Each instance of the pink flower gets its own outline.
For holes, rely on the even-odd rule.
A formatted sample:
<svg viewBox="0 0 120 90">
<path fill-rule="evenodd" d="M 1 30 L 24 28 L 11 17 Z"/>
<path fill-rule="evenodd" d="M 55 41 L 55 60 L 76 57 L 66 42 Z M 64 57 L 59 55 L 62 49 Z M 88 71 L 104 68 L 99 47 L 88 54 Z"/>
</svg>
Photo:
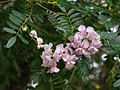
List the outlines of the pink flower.
<svg viewBox="0 0 120 90">
<path fill-rule="evenodd" d="M 52 58 L 51 56 L 46 56 L 48 55 L 44 56 L 46 55 L 42 56 L 41 56 L 43 60 L 43 64 L 40 66 L 49 67 L 51 66 Z M 43 54 L 42 53 L 42 55 L 43 55 Z"/>
<path fill-rule="evenodd" d="M 53 45 L 54 44 L 50 43 L 48 44 L 50 45 L 46 44 L 45 43 L 44 50 L 42 53 L 41 57 L 43 61 L 43 64 L 40 66 L 48 67 L 49 68 L 48 72 L 53 73 L 55 73 L 59 71 L 59 69 L 57 67 L 57 61 L 54 59 L 52 50 L 51 49 Z"/>
<path fill-rule="evenodd" d="M 62 57 L 65 50 L 63 46 L 63 44 L 58 44 L 60 45 L 57 45 L 53 55 L 54 59 L 58 62 Z"/>
<path fill-rule="evenodd" d="M 73 68 L 75 64 L 77 59 L 79 59 L 75 56 L 77 55 L 64 54 L 62 58 L 65 63 L 65 68 L 70 70 L 71 69 Z"/>
<path fill-rule="evenodd" d="M 53 45 L 52 43 L 48 43 L 50 44 L 45 44 L 44 48 L 44 52 L 42 53 L 45 53 L 47 55 L 51 55 L 51 51 L 52 53 L 51 49 Z"/>
</svg>

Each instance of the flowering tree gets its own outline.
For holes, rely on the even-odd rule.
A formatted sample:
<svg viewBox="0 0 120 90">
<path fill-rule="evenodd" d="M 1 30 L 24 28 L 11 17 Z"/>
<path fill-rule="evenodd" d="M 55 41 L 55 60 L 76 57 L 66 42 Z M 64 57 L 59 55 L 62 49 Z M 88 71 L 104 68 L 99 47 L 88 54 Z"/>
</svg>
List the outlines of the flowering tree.
<svg viewBox="0 0 120 90">
<path fill-rule="evenodd" d="M 119 56 L 120 48 L 119 23 L 120 21 L 120 4 L 119 0 L 58 0 L 2 0 L 0 3 L 0 23 L 1 32 L 0 41 L 0 77 L 0 90 L 108 90 L 120 90 L 120 78 L 119 80 L 120 72 L 120 68 L 119 70 L 120 62 Z"/>
</svg>

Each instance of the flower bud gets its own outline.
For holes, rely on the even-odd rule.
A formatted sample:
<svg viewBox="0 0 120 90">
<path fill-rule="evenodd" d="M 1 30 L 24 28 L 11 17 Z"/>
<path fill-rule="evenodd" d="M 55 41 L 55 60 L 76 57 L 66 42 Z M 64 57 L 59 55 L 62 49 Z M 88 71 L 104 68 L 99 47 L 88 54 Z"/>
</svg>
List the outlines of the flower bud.
<svg viewBox="0 0 120 90">
<path fill-rule="evenodd" d="M 43 39 L 39 37 L 38 39 L 37 37 L 37 48 L 39 49 L 44 46 L 41 44 L 43 43 Z"/>
<path fill-rule="evenodd" d="M 37 38 L 37 32 L 34 30 L 32 30 L 29 35 L 31 36 L 29 37 Z"/>
<path fill-rule="evenodd" d="M 26 24 L 23 28 L 22 26 L 22 31 L 27 31 L 28 28 Z"/>
</svg>

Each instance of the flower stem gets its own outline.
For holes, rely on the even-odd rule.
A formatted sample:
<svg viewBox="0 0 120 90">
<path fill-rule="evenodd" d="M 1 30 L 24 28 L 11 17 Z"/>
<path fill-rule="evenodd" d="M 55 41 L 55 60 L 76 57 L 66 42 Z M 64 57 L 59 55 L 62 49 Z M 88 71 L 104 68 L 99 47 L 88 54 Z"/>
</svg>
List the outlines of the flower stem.
<svg viewBox="0 0 120 90">
<path fill-rule="evenodd" d="M 70 83 L 72 79 L 77 68 L 76 66 L 73 71 L 69 80 Z"/>
<path fill-rule="evenodd" d="M 55 90 L 53 88 L 52 78 L 50 78 L 50 86 L 51 90 Z"/>
</svg>

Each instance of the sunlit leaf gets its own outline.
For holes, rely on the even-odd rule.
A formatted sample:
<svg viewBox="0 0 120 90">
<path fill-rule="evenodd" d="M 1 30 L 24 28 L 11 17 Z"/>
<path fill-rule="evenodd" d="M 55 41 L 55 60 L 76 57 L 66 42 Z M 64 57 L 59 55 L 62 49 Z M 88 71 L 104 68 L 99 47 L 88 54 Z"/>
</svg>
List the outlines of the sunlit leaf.
<svg viewBox="0 0 120 90">
<path fill-rule="evenodd" d="M 12 34 L 16 34 L 16 31 L 12 30 L 14 29 L 7 28 L 3 28 L 3 30 L 7 32 Z"/>
<path fill-rule="evenodd" d="M 9 48 L 15 44 L 16 40 L 16 36 L 10 38 L 5 46 L 7 48 Z"/>
</svg>

